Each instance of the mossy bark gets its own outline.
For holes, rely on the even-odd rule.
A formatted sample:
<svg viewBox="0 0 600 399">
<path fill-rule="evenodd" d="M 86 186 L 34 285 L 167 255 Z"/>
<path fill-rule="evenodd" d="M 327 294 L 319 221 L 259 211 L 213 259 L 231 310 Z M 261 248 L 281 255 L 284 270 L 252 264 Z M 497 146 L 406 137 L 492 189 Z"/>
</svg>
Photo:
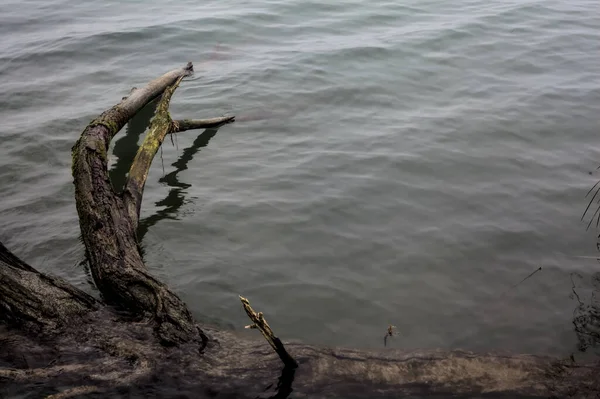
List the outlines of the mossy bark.
<svg viewBox="0 0 600 399">
<path fill-rule="evenodd" d="M 133 161 L 126 181 L 123 195 L 129 216 L 135 228 L 138 226 L 143 192 L 152 160 L 162 144 L 166 136 L 170 131 L 173 123 L 169 111 L 170 100 L 174 92 L 180 84 L 182 76 L 172 85 L 166 88 L 158 105 L 156 110 L 156 114 L 151 122 L 149 130 Z"/>
<path fill-rule="evenodd" d="M 88 125 L 73 148 L 73 175 L 75 187 L 75 197 L 82 236 L 86 249 L 94 282 L 105 300 L 126 310 L 139 317 L 151 317 L 156 324 L 156 332 L 161 341 L 168 345 L 192 341 L 197 342 L 203 347 L 207 341 L 202 332 L 195 326 L 191 314 L 184 302 L 164 284 L 149 274 L 143 261 L 136 234 L 137 218 L 133 219 L 128 211 L 127 201 L 112 188 L 107 169 L 107 153 L 111 139 L 137 111 L 169 87 L 174 85 L 193 71 L 192 64 L 184 68 L 173 71 L 151 82 L 146 88 L 134 90 L 129 96 Z"/>
</svg>

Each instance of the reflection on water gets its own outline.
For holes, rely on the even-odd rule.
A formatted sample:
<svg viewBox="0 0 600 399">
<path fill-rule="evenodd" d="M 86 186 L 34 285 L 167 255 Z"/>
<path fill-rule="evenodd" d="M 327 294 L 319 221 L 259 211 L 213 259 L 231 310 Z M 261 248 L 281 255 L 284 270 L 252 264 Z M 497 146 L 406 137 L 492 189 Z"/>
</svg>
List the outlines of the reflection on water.
<svg viewBox="0 0 600 399">
<path fill-rule="evenodd" d="M 180 182 L 177 176 L 179 172 L 186 170 L 188 162 L 192 160 L 194 156 L 201 148 L 206 146 L 212 137 L 216 135 L 218 128 L 207 129 L 195 139 L 191 146 L 183 150 L 182 154 L 177 161 L 171 164 L 176 169 L 165 175 L 159 179 L 159 183 L 165 183 L 172 188 L 164 199 L 155 203 L 156 206 L 165 207 L 152 215 L 145 218 L 140 221 L 138 229 L 138 238 L 141 243 L 149 228 L 154 225 L 159 221 L 167 218 L 174 219 L 179 208 L 185 203 L 185 199 L 184 195 L 191 184 Z"/>
<path fill-rule="evenodd" d="M 589 277 L 584 277 L 581 273 L 573 272 L 570 277 L 572 285 L 570 298 L 576 300 L 577 304 L 573 312 L 572 322 L 577 340 L 577 352 L 571 354 L 569 358 L 555 364 L 554 369 L 558 376 L 566 379 L 573 378 L 579 382 L 570 393 L 568 397 L 600 397 L 600 379 L 598 379 L 598 371 L 600 367 L 600 324 L 600 273 L 596 272 Z"/>
<path fill-rule="evenodd" d="M 127 132 L 115 141 L 115 146 L 113 152 L 116 161 L 109 171 L 109 176 L 115 191 L 119 192 L 123 190 L 124 184 L 131 165 L 139 147 L 138 142 L 141 136 L 149 125 L 158 104 L 159 98 L 157 98 L 137 113 L 127 124 Z"/>
<path fill-rule="evenodd" d="M 578 350 L 581 352 L 586 352 L 590 349 L 597 349 L 600 343 L 600 273 L 596 273 L 591 276 L 591 284 L 578 273 L 571 273 L 572 289 L 571 298 L 577 300 L 577 305 L 573 313 L 573 323 L 578 342 Z"/>
<path fill-rule="evenodd" d="M 154 214 L 142 219 L 139 224 L 138 233 L 138 241 L 142 241 L 149 228 L 161 220 L 169 218 L 175 220 L 177 211 L 185 202 L 185 191 L 192 185 L 178 180 L 178 173 L 187 169 L 187 164 L 201 148 L 206 146 L 212 137 L 216 135 L 218 128 L 211 128 L 206 130 L 196 138 L 190 147 L 186 148 L 176 162 L 170 164 L 176 169 L 159 179 L 159 183 L 164 183 L 173 188 L 164 199 L 154 203 L 159 207 L 164 207 Z M 128 122 L 126 134 L 122 135 L 115 143 L 113 154 L 116 160 L 110 169 L 109 174 L 113 187 L 117 192 L 122 191 L 131 165 L 139 148 L 138 141 L 149 125 L 156 109 L 159 100 L 157 99 L 145 107 Z"/>
<path fill-rule="evenodd" d="M 573 312 L 573 319 L 572 321 L 577 339 L 577 348 L 580 353 L 591 352 L 590 349 L 597 349 L 600 345 L 600 273 L 598 272 L 592 274 L 589 278 L 577 272 L 571 272 L 570 277 L 572 286 L 571 291 L 570 298 L 576 300 L 577 304 Z M 587 192 L 586 199 L 592 192 L 594 193 L 589 202 L 585 210 L 581 219 L 583 220 L 594 203 L 596 198 L 600 192 L 600 180 Z M 597 208 L 587 224 L 588 230 L 595 219 L 597 228 L 600 221 L 600 204 Z M 597 250 L 600 252 L 600 235 L 598 235 L 596 243 Z M 595 259 L 600 263 L 600 256 Z"/>
</svg>

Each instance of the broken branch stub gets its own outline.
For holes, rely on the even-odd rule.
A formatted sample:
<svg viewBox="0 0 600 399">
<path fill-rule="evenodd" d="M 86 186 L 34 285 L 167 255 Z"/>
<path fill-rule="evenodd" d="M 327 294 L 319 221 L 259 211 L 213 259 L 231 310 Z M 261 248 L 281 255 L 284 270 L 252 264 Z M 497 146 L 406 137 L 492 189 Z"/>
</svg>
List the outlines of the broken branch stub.
<svg viewBox="0 0 600 399">
<path fill-rule="evenodd" d="M 298 364 L 294 358 L 288 353 L 280 339 L 274 335 L 272 330 L 261 312 L 255 312 L 249 303 L 248 299 L 241 296 L 239 296 L 246 313 L 253 323 L 252 325 L 246 326 L 246 328 L 255 328 L 259 330 L 278 355 L 286 367 L 293 368 L 297 368 Z"/>
</svg>

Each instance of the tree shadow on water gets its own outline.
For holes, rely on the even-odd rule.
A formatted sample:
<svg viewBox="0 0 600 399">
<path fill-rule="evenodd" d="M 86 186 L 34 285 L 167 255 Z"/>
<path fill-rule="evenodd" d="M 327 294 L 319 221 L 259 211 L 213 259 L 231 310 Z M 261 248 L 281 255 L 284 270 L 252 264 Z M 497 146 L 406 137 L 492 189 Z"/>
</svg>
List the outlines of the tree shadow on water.
<svg viewBox="0 0 600 399">
<path fill-rule="evenodd" d="M 109 176 L 114 189 L 118 192 L 122 191 L 131 165 L 139 147 L 138 143 L 140 138 L 149 126 L 159 101 L 159 97 L 150 103 L 136 114 L 127 124 L 127 132 L 115 141 L 115 145 L 113 151 L 113 156 L 117 159 L 109 171 Z"/>
<path fill-rule="evenodd" d="M 176 162 L 171 164 L 175 170 L 161 177 L 159 182 L 172 187 L 165 198 L 154 204 L 159 207 L 164 207 L 155 213 L 140 220 L 138 228 L 138 242 L 141 243 L 149 228 L 164 219 L 177 219 L 177 212 L 185 202 L 186 191 L 192 184 L 178 181 L 178 173 L 188 169 L 187 165 L 201 148 L 207 146 L 211 138 L 215 136 L 219 127 L 204 130 L 194 141 L 190 147 L 186 148 Z M 116 141 L 112 154 L 116 160 L 109 171 L 109 177 L 115 191 L 122 192 L 130 168 L 139 147 L 139 140 L 149 126 L 159 101 L 159 98 L 150 103 L 136 114 L 127 124 L 127 132 Z M 78 264 L 85 270 L 90 284 L 93 285 L 86 254 Z M 144 251 L 142 247 L 142 256 Z"/>
<path fill-rule="evenodd" d="M 159 179 L 159 182 L 167 185 L 172 188 L 165 198 L 155 203 L 156 206 L 163 207 L 155 213 L 141 220 L 138 227 L 138 239 L 141 243 L 149 229 L 161 220 L 166 219 L 177 219 L 176 215 L 178 211 L 185 202 L 185 198 L 186 190 L 192 185 L 178 180 L 178 173 L 188 169 L 187 165 L 193 158 L 196 153 L 202 148 L 207 146 L 211 138 L 215 136 L 218 131 L 218 128 L 207 129 L 196 138 L 190 147 L 184 149 L 182 154 L 177 161 L 171 164 L 176 169 L 165 175 Z"/>
<path fill-rule="evenodd" d="M 290 367 L 285 366 L 282 370 L 282 372 L 278 380 L 277 384 L 271 384 L 266 387 L 263 393 L 267 393 L 267 395 L 269 391 L 274 391 L 273 395 L 266 397 L 260 395 L 255 398 L 258 399 L 287 399 L 293 391 L 292 386 L 294 380 L 295 374 L 295 369 Z M 273 385 L 275 385 L 274 390 Z"/>
</svg>

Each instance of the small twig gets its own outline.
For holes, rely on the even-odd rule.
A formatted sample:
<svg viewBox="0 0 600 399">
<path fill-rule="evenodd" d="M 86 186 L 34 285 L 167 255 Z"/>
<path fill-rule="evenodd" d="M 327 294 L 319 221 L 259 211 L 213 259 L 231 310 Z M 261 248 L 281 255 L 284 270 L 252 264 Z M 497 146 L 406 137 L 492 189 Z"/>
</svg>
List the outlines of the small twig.
<svg viewBox="0 0 600 399">
<path fill-rule="evenodd" d="M 589 202 L 581 218 L 582 222 L 584 220 L 585 216 L 590 208 L 592 204 L 600 192 L 600 186 L 599 188 L 600 181 L 598 181 L 588 192 L 585 197 L 586 199 L 596 188 L 595 192 Z M 596 217 L 597 214 L 599 216 L 598 217 L 596 225 L 598 226 L 598 223 L 600 223 L 600 216 L 599 212 L 600 210 L 600 206 L 599 206 L 594 213 L 590 220 L 590 221 L 587 226 L 587 230 L 590 227 L 593 221 Z"/>
<path fill-rule="evenodd" d="M 500 295 L 500 299 L 502 297 L 528 279 L 538 272 L 542 270 L 542 268 L 541 266 L 524 278 L 519 282 L 510 287 L 510 288 Z"/>
<path fill-rule="evenodd" d="M 246 298 L 239 296 L 246 313 L 253 323 L 245 327 L 246 328 L 255 329 L 253 328 L 259 329 L 262 334 L 278 355 L 286 367 L 297 368 L 298 364 L 286 350 L 280 339 L 276 337 L 261 312 L 258 313 L 253 310 Z"/>
<path fill-rule="evenodd" d="M 163 173 L 163 177 L 165 174 L 164 162 L 163 155 L 163 150 L 161 145 L 160 150 L 160 154 L 162 169 Z"/>
<path fill-rule="evenodd" d="M 392 325 L 389 325 L 387 329 L 386 333 L 384 337 L 384 346 L 387 346 L 387 341 L 388 337 L 392 337 L 396 335 L 394 332 L 394 330 L 396 327 Z"/>
<path fill-rule="evenodd" d="M 583 302 L 580 297 L 576 291 L 576 285 L 573 279 L 573 274 L 575 273 L 570 273 L 570 279 L 572 283 L 572 291 L 578 302 L 581 307 L 583 304 Z"/>
</svg>

